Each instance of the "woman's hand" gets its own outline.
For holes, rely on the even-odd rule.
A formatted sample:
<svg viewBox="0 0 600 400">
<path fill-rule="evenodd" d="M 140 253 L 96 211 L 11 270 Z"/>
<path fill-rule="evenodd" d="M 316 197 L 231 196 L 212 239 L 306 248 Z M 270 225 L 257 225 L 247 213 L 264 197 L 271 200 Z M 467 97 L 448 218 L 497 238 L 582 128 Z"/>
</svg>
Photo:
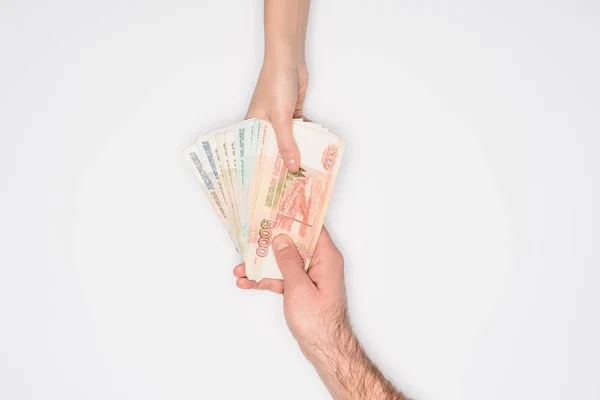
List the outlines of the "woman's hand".
<svg viewBox="0 0 600 400">
<path fill-rule="evenodd" d="M 296 172 L 300 164 L 300 154 L 293 137 L 293 118 L 304 118 L 302 111 L 308 83 L 308 72 L 305 64 L 295 65 L 280 64 L 276 61 L 265 61 L 261 71 L 246 118 L 260 118 L 271 122 L 276 134 L 280 152 L 288 169 L 292 172 Z"/>
</svg>

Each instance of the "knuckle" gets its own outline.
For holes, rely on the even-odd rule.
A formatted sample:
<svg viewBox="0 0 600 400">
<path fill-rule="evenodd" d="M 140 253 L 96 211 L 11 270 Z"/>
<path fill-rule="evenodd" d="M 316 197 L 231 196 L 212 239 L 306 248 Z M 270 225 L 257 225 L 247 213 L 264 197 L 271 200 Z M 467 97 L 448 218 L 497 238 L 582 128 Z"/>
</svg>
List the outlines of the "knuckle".
<svg viewBox="0 0 600 400">
<path fill-rule="evenodd" d="M 334 267 L 342 269 L 344 265 L 344 258 L 341 252 L 337 251 L 334 251 L 330 256 L 329 261 Z"/>
<path fill-rule="evenodd" d="M 272 285 L 272 283 L 268 281 L 264 280 L 261 280 L 263 281 L 259 282 L 258 289 L 263 290 L 270 290 Z"/>
<path fill-rule="evenodd" d="M 284 145 L 279 146 L 279 150 L 282 155 L 285 156 L 292 155 L 294 152 L 295 151 L 293 147 L 289 145 L 286 144 Z"/>
<path fill-rule="evenodd" d="M 344 266 L 345 261 L 344 260 L 344 256 L 339 252 L 337 252 L 336 261 L 341 268 L 345 267 Z"/>
<path fill-rule="evenodd" d="M 302 260 L 299 254 L 295 249 L 291 248 L 279 254 L 282 261 L 289 264 L 293 264 L 301 262 Z"/>
<path fill-rule="evenodd" d="M 288 263 L 297 263 L 301 260 L 299 255 L 295 254 L 288 254 L 290 253 L 282 255 L 283 262 L 284 261 Z"/>
</svg>

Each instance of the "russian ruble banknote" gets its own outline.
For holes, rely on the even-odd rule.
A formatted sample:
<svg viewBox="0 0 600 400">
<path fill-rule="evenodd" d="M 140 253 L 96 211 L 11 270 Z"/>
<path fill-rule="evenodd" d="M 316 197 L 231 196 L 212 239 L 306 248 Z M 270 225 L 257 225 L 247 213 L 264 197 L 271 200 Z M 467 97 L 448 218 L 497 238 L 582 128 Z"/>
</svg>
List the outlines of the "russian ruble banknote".
<svg viewBox="0 0 600 400">
<path fill-rule="evenodd" d="M 196 176 L 214 211 L 227 231 L 235 247 L 245 262 L 248 279 L 259 281 L 264 278 L 282 278 L 271 248 L 271 239 L 284 232 L 293 239 L 308 268 L 321 230 L 344 151 L 344 141 L 317 123 L 294 120 L 293 126 L 294 138 L 301 153 L 301 164 L 298 172 L 292 173 L 287 169 L 278 150 L 276 135 L 270 122 L 258 119 L 249 119 L 202 136 L 191 146 L 184 151 L 184 157 Z"/>
</svg>

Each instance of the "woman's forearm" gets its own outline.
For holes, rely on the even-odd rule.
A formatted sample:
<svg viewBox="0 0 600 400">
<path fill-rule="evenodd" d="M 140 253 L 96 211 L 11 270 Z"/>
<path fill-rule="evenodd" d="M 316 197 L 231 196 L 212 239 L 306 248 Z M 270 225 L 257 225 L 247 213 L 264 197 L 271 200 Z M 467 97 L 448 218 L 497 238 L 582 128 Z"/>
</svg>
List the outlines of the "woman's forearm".
<svg viewBox="0 0 600 400">
<path fill-rule="evenodd" d="M 265 63 L 270 63 L 292 65 L 301 65 L 305 63 L 305 47 L 306 29 L 308 20 L 309 6 L 310 0 L 265 0 L 264 5 L 265 47 Z"/>
</svg>

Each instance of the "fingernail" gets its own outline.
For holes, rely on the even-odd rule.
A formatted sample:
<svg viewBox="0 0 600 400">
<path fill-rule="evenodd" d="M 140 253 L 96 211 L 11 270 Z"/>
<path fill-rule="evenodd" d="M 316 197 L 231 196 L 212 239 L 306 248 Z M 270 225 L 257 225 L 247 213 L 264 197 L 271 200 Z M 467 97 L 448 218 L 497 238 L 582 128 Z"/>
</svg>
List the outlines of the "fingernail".
<svg viewBox="0 0 600 400">
<path fill-rule="evenodd" d="M 289 159 L 286 164 L 288 169 L 293 170 L 296 166 L 296 160 L 294 159 Z"/>
<path fill-rule="evenodd" d="M 273 239 L 273 243 L 272 244 L 276 251 L 278 252 L 283 250 L 289 247 L 289 245 L 286 240 L 285 238 L 281 237 L 278 236 Z"/>
</svg>

